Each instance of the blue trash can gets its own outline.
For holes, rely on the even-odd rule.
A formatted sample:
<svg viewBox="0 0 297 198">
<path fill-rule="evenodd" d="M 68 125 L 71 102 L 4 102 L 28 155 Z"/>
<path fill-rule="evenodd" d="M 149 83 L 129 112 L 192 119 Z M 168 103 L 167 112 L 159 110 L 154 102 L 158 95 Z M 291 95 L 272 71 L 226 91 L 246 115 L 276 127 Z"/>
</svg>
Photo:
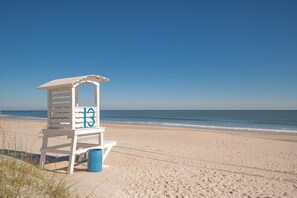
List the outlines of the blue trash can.
<svg viewBox="0 0 297 198">
<path fill-rule="evenodd" d="M 89 149 L 88 158 L 88 171 L 91 172 L 101 172 L 102 170 L 102 149 L 91 149 L 90 151 Z"/>
</svg>

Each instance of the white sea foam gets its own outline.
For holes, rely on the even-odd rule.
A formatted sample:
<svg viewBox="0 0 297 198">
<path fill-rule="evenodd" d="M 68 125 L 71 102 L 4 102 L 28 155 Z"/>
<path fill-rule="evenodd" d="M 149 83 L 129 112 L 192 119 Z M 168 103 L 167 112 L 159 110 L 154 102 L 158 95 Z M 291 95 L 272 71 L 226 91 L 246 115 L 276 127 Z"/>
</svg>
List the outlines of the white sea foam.
<svg viewBox="0 0 297 198">
<path fill-rule="evenodd" d="M 47 118 L 35 117 L 20 117 L 18 118 L 24 119 L 28 119 L 41 120 L 47 120 Z"/>
<path fill-rule="evenodd" d="M 297 130 L 285 129 L 278 129 L 260 128 L 254 128 L 240 127 L 236 127 L 220 126 L 202 125 L 183 124 L 167 123 L 162 123 L 162 125 L 169 126 L 176 126 L 185 127 L 200 128 L 215 129 L 228 130 L 232 130 L 249 131 L 267 132 L 284 133 L 297 133 Z"/>
<path fill-rule="evenodd" d="M 28 116 L 24 117 L 20 116 L 6 115 L 0 114 L 0 117 L 3 117 L 11 119 L 26 119 L 41 120 L 45 120 L 48 118 L 34 117 Z"/>
<path fill-rule="evenodd" d="M 225 130 L 242 131 L 259 132 L 263 132 L 282 133 L 297 133 L 297 130 L 287 129 L 280 129 L 264 128 L 260 128 L 242 127 L 238 127 L 224 126 L 204 125 L 187 124 L 175 123 L 170 123 L 150 122 L 140 122 L 124 121 L 118 122 L 108 121 L 106 122 L 117 123 L 129 124 L 144 125 L 164 126 L 174 127 L 178 127 L 197 128 L 210 129 Z"/>
</svg>

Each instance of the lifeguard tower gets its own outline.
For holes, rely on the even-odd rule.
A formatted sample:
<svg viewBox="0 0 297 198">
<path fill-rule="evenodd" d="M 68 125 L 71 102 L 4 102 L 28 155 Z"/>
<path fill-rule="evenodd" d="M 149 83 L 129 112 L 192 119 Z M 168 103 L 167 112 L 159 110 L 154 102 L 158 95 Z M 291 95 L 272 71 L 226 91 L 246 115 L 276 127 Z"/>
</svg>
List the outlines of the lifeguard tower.
<svg viewBox="0 0 297 198">
<path fill-rule="evenodd" d="M 109 79 L 102 76 L 94 75 L 86 75 L 88 76 L 83 76 L 59 79 L 48 82 L 38 87 L 38 89 L 47 89 L 48 95 L 48 128 L 42 130 L 43 140 L 41 151 L 40 165 L 43 169 L 45 162 L 47 152 L 48 153 L 68 154 L 69 158 L 68 173 L 71 174 L 73 173 L 76 155 L 81 155 L 92 149 L 103 149 L 103 157 L 102 161 L 104 162 L 112 147 L 116 145 L 116 141 L 104 141 L 104 136 L 105 128 L 100 126 L 100 92 L 100 82 L 109 82 Z M 83 84 L 93 84 L 95 88 L 95 106 L 78 106 L 78 86 Z M 48 146 L 49 138 L 61 137 L 59 136 L 67 136 L 67 138 L 71 138 L 71 143 L 67 143 L 53 146 Z M 83 142 L 79 142 L 80 137 L 89 137 L 87 136 L 96 138 L 91 141 Z"/>
</svg>

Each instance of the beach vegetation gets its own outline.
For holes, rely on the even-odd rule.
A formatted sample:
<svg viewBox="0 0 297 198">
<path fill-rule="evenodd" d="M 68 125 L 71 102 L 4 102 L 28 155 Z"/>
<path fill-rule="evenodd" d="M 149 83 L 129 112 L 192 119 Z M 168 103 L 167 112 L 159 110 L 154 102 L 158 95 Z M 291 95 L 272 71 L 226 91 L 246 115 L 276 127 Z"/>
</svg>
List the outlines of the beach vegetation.
<svg viewBox="0 0 297 198">
<path fill-rule="evenodd" d="M 90 196 L 83 195 L 76 192 L 70 182 L 62 175 L 57 175 L 57 174 L 42 170 L 38 168 L 38 160 L 34 159 L 36 155 L 30 155 L 23 151 L 19 151 L 15 149 L 20 145 L 16 145 L 17 141 L 13 140 L 7 140 L 7 135 L 1 126 L 1 121 L 0 124 L 0 137 L 1 141 L 0 156 L 0 198 L 13 198 L 34 197 L 57 198 L 88 197 Z M 3 148 L 9 142 L 15 142 L 15 145 L 10 144 L 9 148 Z"/>
</svg>

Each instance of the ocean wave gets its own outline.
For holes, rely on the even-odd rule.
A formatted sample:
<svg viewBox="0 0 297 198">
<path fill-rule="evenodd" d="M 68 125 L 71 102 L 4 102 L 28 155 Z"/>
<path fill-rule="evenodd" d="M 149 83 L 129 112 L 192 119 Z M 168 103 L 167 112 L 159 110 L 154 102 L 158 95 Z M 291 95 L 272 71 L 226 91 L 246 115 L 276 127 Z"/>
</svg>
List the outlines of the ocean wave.
<svg viewBox="0 0 297 198">
<path fill-rule="evenodd" d="M 264 132 L 283 133 L 297 133 L 297 130 L 287 129 L 279 129 L 265 128 L 261 128 L 241 127 L 225 126 L 205 125 L 186 124 L 176 123 L 170 123 L 150 122 L 142 122 L 124 121 L 120 121 L 116 122 L 112 121 L 105 121 L 103 122 L 116 123 L 131 124 L 142 125 L 159 126 L 178 127 L 194 128 L 207 129 L 225 130 L 240 131 L 259 132 Z"/>
<path fill-rule="evenodd" d="M 26 116 L 21 116 L 7 115 L 0 114 L 0 117 L 10 118 L 8 119 L 12 118 L 10 119 L 27 119 L 42 120 L 47 120 L 47 118 L 40 117 Z"/>
</svg>

